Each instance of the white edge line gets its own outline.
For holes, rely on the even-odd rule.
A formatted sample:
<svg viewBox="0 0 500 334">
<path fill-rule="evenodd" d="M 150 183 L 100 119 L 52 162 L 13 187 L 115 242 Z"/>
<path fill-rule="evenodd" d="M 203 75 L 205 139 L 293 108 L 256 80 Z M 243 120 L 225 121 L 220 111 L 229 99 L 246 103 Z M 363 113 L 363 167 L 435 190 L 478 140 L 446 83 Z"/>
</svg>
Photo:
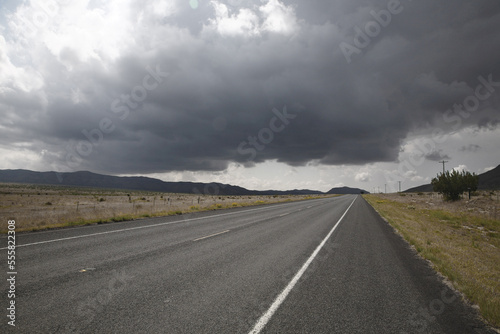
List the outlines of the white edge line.
<svg viewBox="0 0 500 334">
<path fill-rule="evenodd" d="M 273 315 L 287 297 L 298 281 L 303 275 L 311 263 L 315 258 L 326 242 L 330 237 L 349 210 L 357 198 L 357 195 L 347 209 L 327 235 L 307 260 L 289 283 L 281 293 L 277 297 L 267 311 L 262 315 L 253 328 L 248 334 L 257 334 L 261 332 L 261 331 L 269 321 Z"/>
<path fill-rule="evenodd" d="M 192 242 L 201 240 L 216 236 L 222 234 L 229 232 L 231 230 L 227 230 L 213 234 L 198 238 L 193 240 L 194 241 Z"/>
<path fill-rule="evenodd" d="M 229 215 L 246 212 L 255 211 L 266 209 L 270 207 L 265 207 L 263 208 L 258 208 L 235 212 L 226 213 L 205 217 L 201 217 L 188 219 L 184 219 L 179 221 L 171 222 L 166 222 L 157 224 L 140 226 L 129 228 L 117 230 L 102 232 L 63 238 L 43 241 L 31 243 L 26 244 L 16 245 L 16 248 L 49 243 L 68 240 L 81 238 L 93 236 L 100 235 L 115 233 L 140 229 L 161 226 L 166 225 L 175 224 L 203 219 L 224 216 Z M 4 247 L 0 249 L 1 250 L 7 249 L 9 247 Z"/>
</svg>

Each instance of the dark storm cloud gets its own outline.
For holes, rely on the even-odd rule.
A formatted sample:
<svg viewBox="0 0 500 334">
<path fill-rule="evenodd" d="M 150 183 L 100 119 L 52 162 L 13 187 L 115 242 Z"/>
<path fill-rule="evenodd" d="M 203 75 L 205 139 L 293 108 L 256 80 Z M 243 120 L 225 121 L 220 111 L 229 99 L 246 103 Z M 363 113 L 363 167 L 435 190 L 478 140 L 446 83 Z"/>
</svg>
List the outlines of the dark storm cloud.
<svg viewBox="0 0 500 334">
<path fill-rule="evenodd" d="M 476 152 L 480 150 L 481 148 L 482 147 L 476 144 L 470 144 L 466 146 L 462 146 L 459 150 L 461 152 Z"/>
<path fill-rule="evenodd" d="M 202 1 L 196 11 L 185 5 L 177 15 L 155 22 L 146 33 L 131 37 L 141 41 L 113 60 L 81 62 L 66 50 L 64 66 L 52 55 L 47 55 L 39 69 L 45 80 L 45 94 L 25 96 L 18 92 L 3 92 L 0 107 L 8 119 L 15 118 L 16 131 L 2 137 L 8 142 L 33 141 L 33 151 L 48 150 L 47 163 L 63 169 L 87 169 L 112 173 L 143 173 L 179 170 L 224 170 L 230 161 L 248 165 L 274 159 L 295 166 L 304 165 L 312 161 L 325 164 L 360 164 L 397 159 L 401 143 L 409 132 L 442 124 L 445 112 L 475 92 L 479 76 L 500 82 L 500 69 L 497 65 L 500 54 L 500 6 L 497 1 L 465 1 L 445 2 L 400 0 L 401 12 L 392 16 L 390 23 L 348 62 L 339 45 L 343 42 L 353 44 L 357 27 L 362 28 L 375 17 L 369 12 L 386 10 L 390 1 L 312 1 L 298 1 L 290 5 L 295 9 L 297 29 L 292 35 L 267 32 L 245 37 L 223 36 L 209 26 L 209 18 L 214 18 L 213 6 Z M 495 85 L 495 92 L 467 117 L 460 116 L 460 128 L 480 123 L 497 124 L 499 119 L 500 87 Z M 256 13 L 262 2 L 229 1 L 233 15 L 242 4 Z M 440 152 L 434 152 L 425 158 L 436 161 L 448 157 Z M 158 81 L 150 71 L 161 73 Z M 69 63 L 75 64 L 71 71 L 66 70 Z M 285 108 L 290 117 L 282 116 Z"/>
<path fill-rule="evenodd" d="M 440 161 L 444 159 L 451 159 L 450 156 L 442 152 L 442 150 L 436 150 L 432 152 L 425 155 L 425 157 L 427 160 L 434 161 Z"/>
</svg>

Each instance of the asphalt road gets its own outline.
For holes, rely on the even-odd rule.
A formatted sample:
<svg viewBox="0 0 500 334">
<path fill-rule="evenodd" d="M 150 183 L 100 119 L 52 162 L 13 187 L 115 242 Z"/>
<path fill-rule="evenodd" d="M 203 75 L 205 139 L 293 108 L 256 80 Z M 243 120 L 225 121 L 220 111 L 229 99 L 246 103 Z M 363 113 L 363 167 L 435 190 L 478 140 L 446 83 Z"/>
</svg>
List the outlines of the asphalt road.
<svg viewBox="0 0 500 334">
<path fill-rule="evenodd" d="M 494 333 L 483 325 L 472 308 L 465 305 L 409 247 L 391 229 L 359 195 L 228 210 L 17 235 L 16 327 L 8 326 L 6 314 L 8 285 L 5 279 L 2 297 L 3 320 L 1 332 L 34 333 L 383 333 Z M 3 269 L 7 267 L 6 237 L 1 239 Z"/>
</svg>

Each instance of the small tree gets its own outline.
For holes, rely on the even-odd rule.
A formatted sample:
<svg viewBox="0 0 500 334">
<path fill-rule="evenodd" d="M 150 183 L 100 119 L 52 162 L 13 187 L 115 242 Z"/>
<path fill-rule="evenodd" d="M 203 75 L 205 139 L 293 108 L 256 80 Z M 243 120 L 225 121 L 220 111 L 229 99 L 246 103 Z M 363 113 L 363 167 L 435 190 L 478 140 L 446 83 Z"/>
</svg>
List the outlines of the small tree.
<svg viewBox="0 0 500 334">
<path fill-rule="evenodd" d="M 459 172 L 454 169 L 451 173 L 447 171 L 438 175 L 437 177 L 432 179 L 433 190 L 443 194 L 446 200 L 450 200 L 454 201 L 460 199 L 460 194 L 468 190 L 473 191 L 477 190 L 478 183 L 479 177 L 475 173 L 465 172 L 466 171 Z"/>
</svg>

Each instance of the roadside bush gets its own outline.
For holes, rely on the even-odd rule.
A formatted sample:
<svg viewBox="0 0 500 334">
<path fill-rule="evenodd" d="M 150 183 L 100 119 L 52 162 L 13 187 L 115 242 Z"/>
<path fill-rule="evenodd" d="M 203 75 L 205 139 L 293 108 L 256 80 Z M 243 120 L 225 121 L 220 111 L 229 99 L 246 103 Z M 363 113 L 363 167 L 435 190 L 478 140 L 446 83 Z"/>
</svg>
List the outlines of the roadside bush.
<svg viewBox="0 0 500 334">
<path fill-rule="evenodd" d="M 460 194 L 468 190 L 473 192 L 477 190 L 479 176 L 474 173 L 466 172 L 465 171 L 459 172 L 454 169 L 451 173 L 447 171 L 438 175 L 437 177 L 432 179 L 433 190 L 442 194 L 446 200 L 456 201 L 456 200 L 460 199 Z"/>
</svg>

